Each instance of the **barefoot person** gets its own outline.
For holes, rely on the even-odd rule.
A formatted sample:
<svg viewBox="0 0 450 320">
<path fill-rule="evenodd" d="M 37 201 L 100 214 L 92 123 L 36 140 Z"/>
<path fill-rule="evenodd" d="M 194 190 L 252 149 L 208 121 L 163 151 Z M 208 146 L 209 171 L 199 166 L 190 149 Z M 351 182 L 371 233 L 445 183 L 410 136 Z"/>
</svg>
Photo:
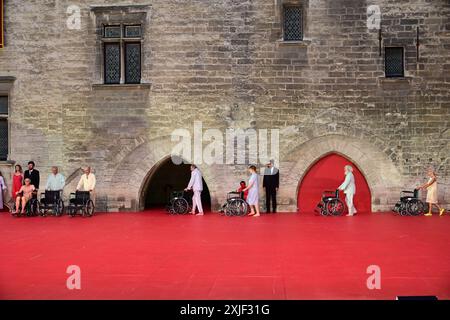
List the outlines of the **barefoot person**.
<svg viewBox="0 0 450 320">
<path fill-rule="evenodd" d="M 346 202 L 348 210 L 348 212 L 347 216 L 352 216 L 357 213 L 356 209 L 354 206 L 353 202 L 353 198 L 356 192 L 356 188 L 355 181 L 353 173 L 353 169 L 350 165 L 346 165 L 344 168 L 345 175 L 345 179 L 343 183 L 338 187 L 339 190 L 343 190 L 346 196 Z"/>
<path fill-rule="evenodd" d="M 439 215 L 441 216 L 445 213 L 445 209 L 440 207 L 438 203 L 437 177 L 433 169 L 430 168 L 427 173 L 429 178 L 428 182 L 424 184 L 417 187 L 416 189 L 425 189 L 427 190 L 427 194 L 426 201 L 428 203 L 429 207 L 429 211 L 424 215 L 427 216 L 432 216 L 432 209 L 433 205 L 437 207 L 439 211 Z"/>
<path fill-rule="evenodd" d="M 201 193 L 203 190 L 203 186 L 202 175 L 200 171 L 195 164 L 191 164 L 191 177 L 188 185 L 185 189 L 185 191 L 189 190 L 193 190 L 192 204 L 192 212 L 190 212 L 194 215 L 196 214 L 196 210 L 197 206 L 199 211 L 197 215 L 202 215 L 204 214 L 201 201 Z"/>
<path fill-rule="evenodd" d="M 259 203 L 259 186 L 258 175 L 256 171 L 256 167 L 253 165 L 251 165 L 248 170 L 251 175 L 248 184 L 248 186 L 242 190 L 244 192 L 248 190 L 248 194 L 246 200 L 250 207 L 251 212 L 247 215 L 251 216 L 256 217 L 260 216 Z"/>
<path fill-rule="evenodd" d="M 16 194 L 16 210 L 12 214 L 16 214 L 20 204 L 22 205 L 21 210 L 21 214 L 25 214 L 25 210 L 27 202 L 32 198 L 33 192 L 37 189 L 35 189 L 34 185 L 31 184 L 31 179 L 29 178 L 25 178 L 24 180 L 24 184 Z"/>
</svg>

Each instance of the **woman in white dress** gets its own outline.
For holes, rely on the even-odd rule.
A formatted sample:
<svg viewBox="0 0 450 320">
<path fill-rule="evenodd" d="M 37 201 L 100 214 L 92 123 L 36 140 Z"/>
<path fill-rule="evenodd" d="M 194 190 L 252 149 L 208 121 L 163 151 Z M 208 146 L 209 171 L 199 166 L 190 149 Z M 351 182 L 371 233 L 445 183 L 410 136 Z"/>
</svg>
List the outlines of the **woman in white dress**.
<svg viewBox="0 0 450 320">
<path fill-rule="evenodd" d="M 244 192 L 248 190 L 248 194 L 246 200 L 250 207 L 251 212 L 247 215 L 249 216 L 258 217 L 260 216 L 259 204 L 259 184 L 258 175 L 256 171 L 256 167 L 252 165 L 251 165 L 248 170 L 251 175 L 248 184 L 246 188 L 242 190 Z"/>
<path fill-rule="evenodd" d="M 6 184 L 5 182 L 2 174 L 0 170 L 0 210 L 3 210 L 4 207 L 5 191 L 7 189 Z"/>
<path fill-rule="evenodd" d="M 444 214 L 445 210 L 445 209 L 440 207 L 438 203 L 437 177 L 433 169 L 430 168 L 427 173 L 429 178 L 428 182 L 424 184 L 417 187 L 416 189 L 420 190 L 421 189 L 426 189 L 427 190 L 427 194 L 426 201 L 429 205 L 429 212 L 424 215 L 427 216 L 432 216 L 432 206 L 434 205 L 438 208 L 440 217 Z"/>
</svg>

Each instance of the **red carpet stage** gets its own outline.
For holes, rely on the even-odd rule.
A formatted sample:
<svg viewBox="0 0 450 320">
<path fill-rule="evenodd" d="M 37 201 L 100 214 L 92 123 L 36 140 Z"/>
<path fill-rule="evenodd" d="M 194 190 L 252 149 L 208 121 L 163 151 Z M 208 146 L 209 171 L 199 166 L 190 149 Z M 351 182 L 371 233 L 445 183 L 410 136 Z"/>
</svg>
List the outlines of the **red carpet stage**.
<svg viewBox="0 0 450 320">
<path fill-rule="evenodd" d="M 387 213 L 362 214 L 355 217 L 323 217 L 310 214 L 287 214 L 265 215 L 259 218 L 224 217 L 217 214 L 209 214 L 203 217 L 189 216 L 171 216 L 159 211 L 138 213 L 120 213 L 100 214 L 91 218 L 48 217 L 44 218 L 13 218 L 8 214 L 0 213 L 0 298 L 5 299 L 394 299 L 398 295 L 436 295 L 441 299 L 450 299 L 450 217 L 402 217 Z M 68 265 L 78 265 L 81 269 L 81 290 L 67 290 L 66 285 Z M 378 265 L 381 269 L 381 290 L 369 290 L 366 285 L 368 265 Z"/>
</svg>

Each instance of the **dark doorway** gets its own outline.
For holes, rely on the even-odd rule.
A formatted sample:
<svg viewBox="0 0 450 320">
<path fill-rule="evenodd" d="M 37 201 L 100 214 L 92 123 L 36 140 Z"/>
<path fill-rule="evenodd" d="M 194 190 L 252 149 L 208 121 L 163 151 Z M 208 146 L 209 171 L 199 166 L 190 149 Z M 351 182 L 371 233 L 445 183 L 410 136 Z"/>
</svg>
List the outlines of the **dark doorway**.
<svg viewBox="0 0 450 320">
<path fill-rule="evenodd" d="M 145 191 L 145 209 L 154 208 L 162 208 L 166 206 L 170 197 L 171 191 L 180 191 L 187 187 L 191 175 L 190 164 L 183 164 L 177 165 L 172 162 L 171 158 L 169 158 L 161 163 L 154 171 L 149 178 Z M 203 205 L 205 211 L 210 210 L 211 206 L 211 201 L 208 186 L 203 178 L 202 206 Z"/>
</svg>

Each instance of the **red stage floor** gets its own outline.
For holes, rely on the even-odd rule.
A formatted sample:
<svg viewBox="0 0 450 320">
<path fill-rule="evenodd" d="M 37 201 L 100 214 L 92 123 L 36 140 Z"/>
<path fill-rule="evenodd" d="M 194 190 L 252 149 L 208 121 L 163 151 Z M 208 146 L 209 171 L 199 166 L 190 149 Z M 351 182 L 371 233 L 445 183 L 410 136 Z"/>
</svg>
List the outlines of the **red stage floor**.
<svg viewBox="0 0 450 320">
<path fill-rule="evenodd" d="M 120 213 L 100 214 L 92 218 L 14 218 L 4 213 L 0 213 L 0 298 L 5 299 L 394 299 L 396 295 L 436 295 L 442 299 L 450 299 L 450 217 L 401 217 L 390 214 L 362 214 L 353 218 L 343 217 L 321 217 L 310 214 L 289 214 L 265 215 L 259 218 L 232 218 L 211 214 L 202 217 L 190 216 L 171 216 L 158 212 Z M 81 269 L 81 290 L 67 290 L 66 285 L 66 267 L 77 264 Z M 368 290 L 366 268 L 370 265 L 378 265 L 381 269 L 381 290 Z"/>
</svg>

